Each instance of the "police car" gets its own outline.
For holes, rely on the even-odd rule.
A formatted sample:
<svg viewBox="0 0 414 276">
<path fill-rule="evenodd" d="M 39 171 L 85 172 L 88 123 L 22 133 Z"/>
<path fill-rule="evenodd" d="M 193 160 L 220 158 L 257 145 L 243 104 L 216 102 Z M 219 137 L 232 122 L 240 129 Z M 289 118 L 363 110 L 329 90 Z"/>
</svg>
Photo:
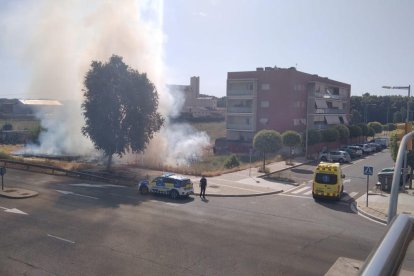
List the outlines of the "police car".
<svg viewBox="0 0 414 276">
<path fill-rule="evenodd" d="M 140 181 L 138 185 L 138 189 L 140 193 L 144 195 L 150 193 L 162 194 L 170 196 L 172 199 L 176 199 L 180 197 L 187 197 L 191 194 L 193 194 L 193 184 L 191 180 L 187 177 L 170 173 L 157 177 L 150 181 L 148 180 L 144 180 Z"/>
</svg>

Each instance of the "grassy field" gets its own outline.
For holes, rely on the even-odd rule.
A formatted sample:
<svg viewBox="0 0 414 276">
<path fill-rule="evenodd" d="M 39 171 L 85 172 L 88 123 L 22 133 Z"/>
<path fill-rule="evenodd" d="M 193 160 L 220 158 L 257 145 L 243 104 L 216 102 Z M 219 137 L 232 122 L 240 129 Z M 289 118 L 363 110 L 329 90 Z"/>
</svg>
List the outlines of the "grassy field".
<svg viewBox="0 0 414 276">
<path fill-rule="evenodd" d="M 241 169 L 245 169 L 250 167 L 250 157 L 247 155 L 237 155 L 240 164 L 238 167 L 232 168 L 226 168 L 225 165 L 226 161 L 230 158 L 230 155 L 215 155 L 210 151 L 206 151 L 204 156 L 199 160 L 185 166 L 177 167 L 150 168 L 154 169 L 185 174 L 198 175 L 204 174 L 207 176 L 219 175 L 226 172 L 237 171 Z M 211 144 L 214 145 L 215 139 L 227 136 L 226 135 L 226 128 L 225 121 L 219 122 L 204 122 L 190 123 L 191 126 L 200 131 L 204 131 L 209 135 Z M 94 167 L 94 164 L 89 164 L 78 162 L 69 162 L 54 160 L 39 158 L 25 158 L 26 162 L 38 163 L 42 163 L 67 169 L 74 169 L 72 170 Z M 11 158 L 10 154 L 18 150 L 23 148 L 23 145 L 0 145 L 0 158 Z M 262 163 L 261 157 L 257 157 L 253 156 L 251 166 L 254 168 L 260 167 Z M 267 158 L 267 162 L 279 160 L 280 156 L 270 156 Z M 22 161 L 23 157 L 14 158 Z"/>
<path fill-rule="evenodd" d="M 226 137 L 226 123 L 225 121 L 222 121 L 218 122 L 196 122 L 190 123 L 191 126 L 200 131 L 204 131 L 209 135 L 211 143 L 214 143 L 216 139 L 222 137 Z"/>
</svg>

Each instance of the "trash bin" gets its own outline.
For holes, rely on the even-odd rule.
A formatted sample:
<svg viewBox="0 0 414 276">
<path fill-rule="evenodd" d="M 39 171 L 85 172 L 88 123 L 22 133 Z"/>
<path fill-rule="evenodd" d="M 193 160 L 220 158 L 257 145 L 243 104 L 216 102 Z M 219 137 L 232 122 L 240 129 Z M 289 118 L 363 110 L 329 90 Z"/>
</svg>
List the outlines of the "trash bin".
<svg viewBox="0 0 414 276">
<path fill-rule="evenodd" d="M 381 183 L 381 190 L 386 192 L 390 192 L 392 184 L 393 176 L 393 172 L 380 172 L 382 173 L 378 173 L 378 182 Z"/>
</svg>

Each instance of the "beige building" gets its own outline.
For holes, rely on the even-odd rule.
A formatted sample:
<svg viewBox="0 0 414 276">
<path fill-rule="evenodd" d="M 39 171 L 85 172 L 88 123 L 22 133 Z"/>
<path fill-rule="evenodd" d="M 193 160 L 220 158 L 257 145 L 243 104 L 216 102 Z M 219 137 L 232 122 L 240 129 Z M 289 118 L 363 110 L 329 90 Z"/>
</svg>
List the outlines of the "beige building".
<svg viewBox="0 0 414 276">
<path fill-rule="evenodd" d="M 183 95 L 184 99 L 183 105 L 181 111 L 181 115 L 185 117 L 200 118 L 212 118 L 223 117 L 224 119 L 225 110 L 217 108 L 217 98 L 213 97 L 205 96 L 200 95 L 200 77 L 196 76 L 190 77 L 190 85 L 168 85 L 168 87 L 173 94 L 175 95 L 179 93 Z"/>
</svg>

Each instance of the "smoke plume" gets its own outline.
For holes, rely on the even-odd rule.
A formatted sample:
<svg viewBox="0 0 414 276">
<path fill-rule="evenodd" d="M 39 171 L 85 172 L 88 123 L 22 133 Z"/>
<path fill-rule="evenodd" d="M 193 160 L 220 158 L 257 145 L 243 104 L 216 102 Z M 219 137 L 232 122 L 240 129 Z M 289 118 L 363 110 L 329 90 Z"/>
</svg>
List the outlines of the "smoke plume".
<svg viewBox="0 0 414 276">
<path fill-rule="evenodd" d="M 182 100 L 176 95 L 171 95 L 165 84 L 163 68 L 163 0 L 153 1 L 143 0 L 139 1 L 133 0 L 112 1 L 108 0 L 73 0 L 69 1 L 39 0 L 27 2 L 11 1 L 1 13 L 0 26 L 8 27 L 0 41 L 13 54 L 20 58 L 22 67 L 28 68 L 30 78 L 26 99 L 54 99 L 62 101 L 64 108 L 54 117 L 38 115 L 43 127 L 47 127 L 47 132 L 41 133 L 40 146 L 31 148 L 35 153 L 87 155 L 94 152 L 92 142 L 81 134 L 81 128 L 85 122 L 81 111 L 83 80 L 92 60 L 107 61 L 112 54 L 123 56 L 125 63 L 141 72 L 145 72 L 158 89 L 160 102 L 159 111 L 163 116 L 168 117 L 176 114 Z M 209 143 L 209 138 L 204 134 L 196 132 L 187 125 L 173 125 L 168 121 L 151 143 L 145 153 L 154 162 L 173 165 L 200 155 L 201 149 Z"/>
</svg>

